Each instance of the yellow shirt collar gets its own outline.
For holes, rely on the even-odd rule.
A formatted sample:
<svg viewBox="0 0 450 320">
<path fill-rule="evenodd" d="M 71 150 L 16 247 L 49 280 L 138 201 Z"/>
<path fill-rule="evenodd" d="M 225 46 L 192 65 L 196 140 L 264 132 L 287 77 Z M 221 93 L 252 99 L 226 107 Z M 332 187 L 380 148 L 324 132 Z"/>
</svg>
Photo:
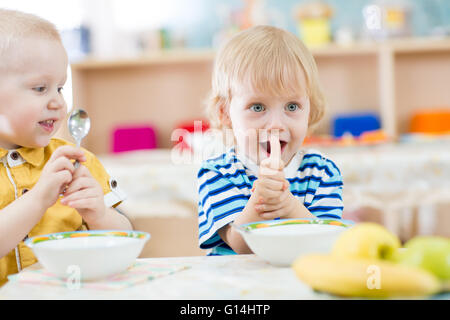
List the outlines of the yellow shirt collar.
<svg viewBox="0 0 450 320">
<path fill-rule="evenodd" d="M 43 163 L 44 159 L 44 149 L 43 147 L 39 148 L 33 148 L 21 147 L 16 150 L 21 156 L 25 161 L 36 167 L 41 165 Z M 0 158 L 8 154 L 8 150 L 0 148 Z"/>
</svg>

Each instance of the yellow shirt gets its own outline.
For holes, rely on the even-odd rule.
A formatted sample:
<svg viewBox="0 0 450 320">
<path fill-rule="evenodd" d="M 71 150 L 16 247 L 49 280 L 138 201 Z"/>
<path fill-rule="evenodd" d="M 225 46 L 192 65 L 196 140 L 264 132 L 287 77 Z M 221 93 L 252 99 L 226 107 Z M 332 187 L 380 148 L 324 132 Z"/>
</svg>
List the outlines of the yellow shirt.
<svg viewBox="0 0 450 320">
<path fill-rule="evenodd" d="M 7 150 L 0 148 L 0 210 L 7 206 L 33 187 L 37 182 L 44 167 L 53 152 L 59 147 L 70 143 L 60 139 L 52 139 L 47 147 L 39 148 L 20 148 L 16 150 Z M 58 201 L 46 211 L 40 221 L 30 231 L 27 237 L 59 232 L 82 230 L 86 230 L 87 228 L 78 212 L 74 209 L 63 205 Z M 105 204 L 109 207 L 118 205 L 125 197 L 115 180 L 111 179 L 98 159 L 88 150 L 84 150 L 87 161 L 82 164 L 87 167 L 92 175 L 102 186 L 105 196 Z M 5 283 L 9 274 L 17 273 L 20 269 L 35 263 L 37 260 L 30 249 L 21 241 L 16 248 L 0 259 L 0 287 Z"/>
</svg>

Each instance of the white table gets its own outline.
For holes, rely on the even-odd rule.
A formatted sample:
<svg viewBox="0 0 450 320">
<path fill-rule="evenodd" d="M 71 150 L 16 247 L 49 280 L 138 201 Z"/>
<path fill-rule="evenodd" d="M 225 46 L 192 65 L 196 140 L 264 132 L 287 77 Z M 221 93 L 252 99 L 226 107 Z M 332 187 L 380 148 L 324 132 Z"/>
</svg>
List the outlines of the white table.
<svg viewBox="0 0 450 320">
<path fill-rule="evenodd" d="M 327 299 L 334 298 L 328 295 L 316 293 L 298 279 L 291 268 L 281 268 L 272 266 L 254 255 L 238 255 L 234 256 L 208 256 L 165 258 L 152 258 L 144 260 L 158 262 L 190 265 L 189 269 L 184 270 L 130 287 L 118 290 L 87 289 L 82 287 L 78 289 L 71 289 L 66 286 L 27 284 L 15 282 L 7 282 L 0 290 L 0 299 L 130 299 L 165 299 L 169 300 L 188 299 L 215 299 L 219 300 L 240 299 L 254 299 L 258 300 L 271 299 Z M 30 268 L 41 268 L 37 264 Z"/>
</svg>

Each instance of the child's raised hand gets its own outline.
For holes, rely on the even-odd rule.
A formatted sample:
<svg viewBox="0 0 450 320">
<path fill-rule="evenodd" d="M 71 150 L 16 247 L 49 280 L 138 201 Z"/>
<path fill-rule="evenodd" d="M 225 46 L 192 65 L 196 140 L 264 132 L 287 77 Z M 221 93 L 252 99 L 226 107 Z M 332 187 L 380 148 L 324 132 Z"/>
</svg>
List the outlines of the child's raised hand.
<svg viewBox="0 0 450 320">
<path fill-rule="evenodd" d="M 281 147 L 278 134 L 272 134 L 270 137 L 270 154 L 268 158 L 261 161 L 260 168 L 260 173 L 266 176 L 269 176 L 273 174 L 276 175 L 278 170 L 279 171 L 284 168 L 284 164 L 281 158 Z"/>
<path fill-rule="evenodd" d="M 278 135 L 271 135 L 270 140 L 270 157 L 260 162 L 259 178 L 254 183 L 254 189 L 257 198 L 257 202 L 255 209 L 260 215 L 262 218 L 269 219 L 285 216 L 289 213 L 290 207 L 286 201 L 290 194 L 288 189 L 289 183 L 285 178 L 283 170 L 284 164 L 281 158 L 281 148 Z"/>
<path fill-rule="evenodd" d="M 88 168 L 81 164 L 74 172 L 72 180 L 68 186 L 61 201 L 61 203 L 76 209 L 87 223 L 99 220 L 105 215 L 106 208 L 104 202 L 104 196 L 103 191 L 100 185 L 91 174 Z"/>
<path fill-rule="evenodd" d="M 63 191 L 66 185 L 72 181 L 72 174 L 74 173 L 75 169 L 71 159 L 82 162 L 86 161 L 83 151 L 81 149 L 70 146 L 62 146 L 54 151 L 50 158 L 45 165 L 38 181 L 31 191 L 38 196 L 39 201 L 45 208 L 49 208 L 56 202 Z"/>
</svg>

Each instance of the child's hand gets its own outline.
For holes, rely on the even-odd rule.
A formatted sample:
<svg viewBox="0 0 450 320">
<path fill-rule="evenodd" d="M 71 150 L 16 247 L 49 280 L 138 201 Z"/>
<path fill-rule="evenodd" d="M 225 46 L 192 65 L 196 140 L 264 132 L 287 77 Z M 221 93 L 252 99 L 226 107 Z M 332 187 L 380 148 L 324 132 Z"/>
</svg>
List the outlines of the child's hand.
<svg viewBox="0 0 450 320">
<path fill-rule="evenodd" d="M 255 195 L 257 198 L 257 204 L 255 205 L 255 209 L 263 219 L 273 219 L 277 217 L 284 217 L 288 215 L 292 209 L 291 202 L 287 200 L 291 194 L 289 190 L 289 183 L 285 178 L 283 170 L 284 164 L 281 158 L 281 148 L 278 137 L 276 135 L 272 135 L 270 141 L 270 146 L 271 152 L 269 157 L 261 162 L 260 167 L 259 178 L 255 181 L 254 186 Z"/>
<path fill-rule="evenodd" d="M 49 208 L 56 202 L 63 191 L 66 185 L 72 181 L 72 175 L 75 170 L 73 163 L 69 160 L 77 160 L 81 162 L 86 161 L 83 151 L 77 148 L 70 146 L 63 146 L 55 150 L 45 165 L 38 181 L 31 191 L 38 196 L 39 202 L 43 201 L 42 204 L 45 209 Z"/>
<path fill-rule="evenodd" d="M 101 219 L 105 216 L 106 208 L 104 201 L 104 196 L 103 191 L 99 183 L 92 176 L 88 168 L 82 165 L 80 165 L 75 171 L 73 175 L 73 179 L 66 189 L 63 200 L 61 198 L 61 203 L 76 209 L 88 224 Z"/>
</svg>

